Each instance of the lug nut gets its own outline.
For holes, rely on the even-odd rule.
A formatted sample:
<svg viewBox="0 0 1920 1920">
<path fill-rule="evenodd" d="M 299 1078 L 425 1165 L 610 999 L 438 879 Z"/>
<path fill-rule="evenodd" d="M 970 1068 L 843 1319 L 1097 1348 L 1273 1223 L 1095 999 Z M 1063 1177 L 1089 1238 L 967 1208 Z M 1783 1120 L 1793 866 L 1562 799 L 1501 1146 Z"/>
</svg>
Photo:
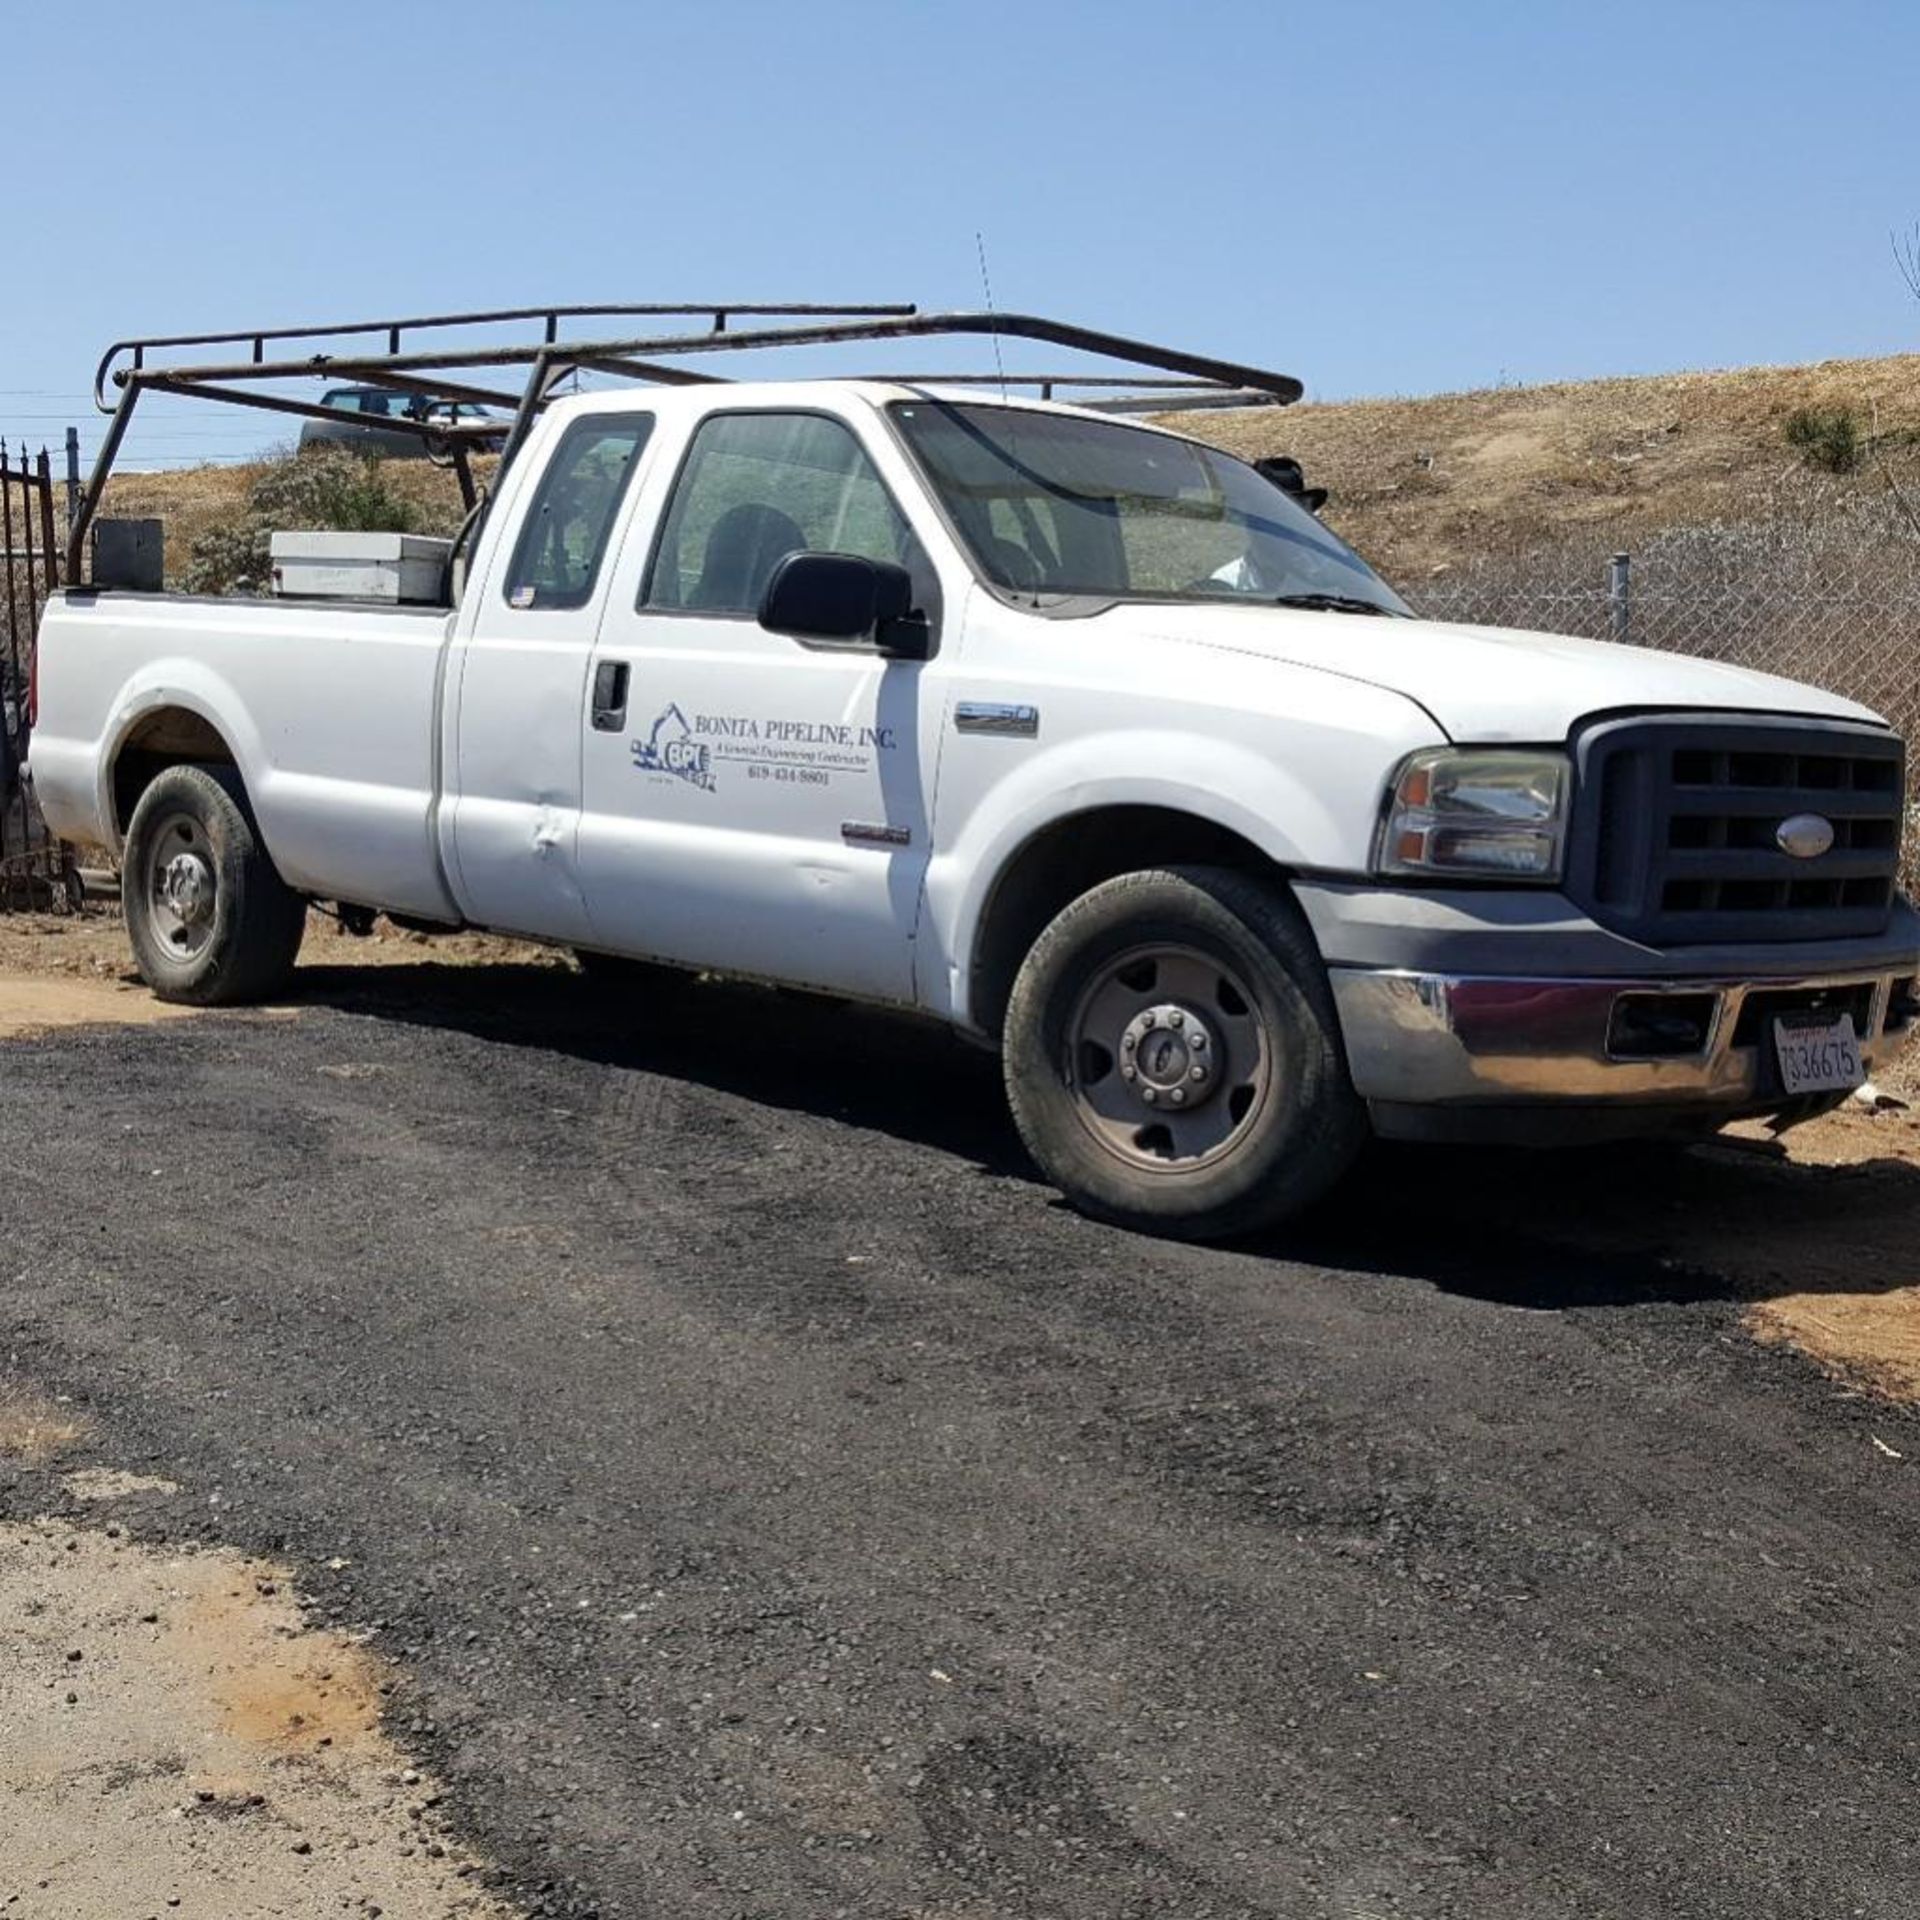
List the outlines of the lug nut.
<svg viewBox="0 0 1920 1920">
<path fill-rule="evenodd" d="M 1168 1016 L 1168 1023 L 1170 1027 L 1177 1029 L 1184 1025 L 1184 1014 L 1177 1009 L 1170 1012 Z"/>
<path fill-rule="evenodd" d="M 1148 1031 L 1153 1029 L 1157 1022 L 1157 1014 L 1150 1010 L 1141 1016 L 1140 1021 L 1142 1031 Z"/>
<path fill-rule="evenodd" d="M 1207 1070 L 1204 1065 L 1195 1064 L 1190 1071 L 1190 1079 L 1195 1083 L 1203 1083 L 1207 1077 Z"/>
<path fill-rule="evenodd" d="M 1184 1089 L 1174 1088 L 1168 1096 L 1171 1104 L 1176 1105 L 1184 1104 L 1186 1097 Z"/>
<path fill-rule="evenodd" d="M 1122 1066 L 1123 1078 L 1130 1082 L 1137 1079 L 1137 1068 L 1130 1063 Z"/>
<path fill-rule="evenodd" d="M 1148 1104 L 1156 1103 L 1158 1096 L 1157 1091 L 1151 1085 L 1141 1089 L 1141 1099 Z"/>
<path fill-rule="evenodd" d="M 1190 1049 L 1194 1052 L 1201 1052 L 1205 1050 L 1208 1044 L 1206 1033 L 1197 1027 L 1189 1039 Z"/>
<path fill-rule="evenodd" d="M 1129 1029 L 1123 1036 L 1122 1040 L 1123 1050 L 1131 1052 L 1136 1049 L 1138 1042 L 1138 1036 Z"/>
</svg>

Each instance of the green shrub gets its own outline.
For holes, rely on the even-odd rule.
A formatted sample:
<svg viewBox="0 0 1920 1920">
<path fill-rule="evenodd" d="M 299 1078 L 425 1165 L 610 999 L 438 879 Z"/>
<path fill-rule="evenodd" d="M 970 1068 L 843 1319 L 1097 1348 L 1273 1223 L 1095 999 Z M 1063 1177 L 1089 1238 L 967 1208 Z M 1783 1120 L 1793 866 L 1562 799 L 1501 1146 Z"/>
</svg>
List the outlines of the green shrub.
<svg viewBox="0 0 1920 1920">
<path fill-rule="evenodd" d="M 413 504 L 389 485 L 378 457 L 364 456 L 343 447 L 325 444 L 278 456 L 252 481 L 244 514 L 209 528 L 195 539 L 179 584 L 188 593 L 266 593 L 271 585 L 270 536 L 278 530 L 407 532 L 415 529 L 419 517 Z"/>
<path fill-rule="evenodd" d="M 1826 472 L 1838 474 L 1856 471 L 1865 455 L 1865 441 L 1855 414 L 1845 407 L 1799 408 L 1788 415 L 1784 423 L 1784 437 L 1809 465 Z"/>
</svg>

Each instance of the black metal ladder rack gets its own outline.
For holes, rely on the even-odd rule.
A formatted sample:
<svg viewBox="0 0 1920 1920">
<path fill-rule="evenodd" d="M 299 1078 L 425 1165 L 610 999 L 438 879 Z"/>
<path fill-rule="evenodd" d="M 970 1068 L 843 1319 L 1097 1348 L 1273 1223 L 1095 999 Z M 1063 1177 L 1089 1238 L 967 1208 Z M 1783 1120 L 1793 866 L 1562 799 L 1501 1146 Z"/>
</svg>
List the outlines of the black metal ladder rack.
<svg viewBox="0 0 1920 1920">
<path fill-rule="evenodd" d="M 66 579 L 80 580 L 85 542 L 140 395 L 150 391 L 230 403 L 305 419 L 337 419 L 319 398 L 261 390 L 271 383 L 342 380 L 385 388 L 422 402 L 421 415 L 383 416 L 381 425 L 447 449 L 470 509 L 478 497 L 469 459 L 473 450 L 501 444 L 503 465 L 513 457 L 562 380 L 579 371 L 668 385 L 717 383 L 727 377 L 683 363 L 687 357 L 874 341 L 958 337 L 1031 340 L 1144 369 L 1156 377 L 1070 372 L 969 371 L 936 375 L 870 374 L 898 384 L 1020 387 L 1050 400 L 1063 392 L 1088 396 L 1080 403 L 1107 411 L 1288 404 L 1301 397 L 1301 383 L 1288 375 L 1031 315 L 977 310 L 922 314 L 913 304 L 690 302 L 518 308 L 123 340 L 110 346 L 95 371 L 94 402 L 111 419 L 68 531 Z M 705 321 L 691 329 L 598 337 L 587 323 Z M 513 422 L 426 418 L 430 407 L 511 408 Z M 478 384 L 460 375 L 527 368 L 520 391 Z M 490 345 L 446 338 L 480 329 L 511 329 L 518 337 Z M 241 348 L 246 358 L 204 359 L 206 349 Z M 583 328 L 586 337 L 563 339 L 563 325 Z"/>
</svg>

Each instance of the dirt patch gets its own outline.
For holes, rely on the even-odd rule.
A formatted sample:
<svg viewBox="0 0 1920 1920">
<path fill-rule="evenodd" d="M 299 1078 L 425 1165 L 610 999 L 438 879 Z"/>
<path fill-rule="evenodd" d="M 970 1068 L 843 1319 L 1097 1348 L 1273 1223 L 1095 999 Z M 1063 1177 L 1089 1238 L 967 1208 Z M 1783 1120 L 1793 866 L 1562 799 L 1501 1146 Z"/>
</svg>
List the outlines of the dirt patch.
<svg viewBox="0 0 1920 1920">
<path fill-rule="evenodd" d="M 0 1383 L 0 1461 L 11 1461 L 39 1469 L 50 1464 L 90 1437 L 90 1423 L 72 1408 L 49 1399 L 27 1387 Z"/>
<path fill-rule="evenodd" d="M 224 1551 L 175 1553 L 48 1519 L 0 1529 L 0 1723 L 7 1735 L 0 1747 L 0 1906 L 10 1915 L 110 1920 L 179 1908 L 184 1915 L 383 1913 L 400 1920 L 505 1915 L 508 1910 L 473 1881 L 479 1865 L 461 1854 L 434 1814 L 438 1793 L 380 1727 L 381 1707 L 392 1682 L 381 1663 L 346 1635 L 307 1628 L 281 1568 Z"/>
<path fill-rule="evenodd" d="M 1749 1315 L 1750 1328 L 1763 1342 L 1792 1344 L 1832 1370 L 1897 1400 L 1920 1401 L 1920 1286 L 1906 1285 L 1888 1292 L 1795 1293 L 1754 1306 Z"/>
<path fill-rule="evenodd" d="M 170 1495 L 179 1491 L 177 1484 L 159 1476 L 137 1474 L 109 1468 L 91 1468 L 64 1475 L 61 1480 L 61 1489 L 70 1498 L 83 1501 L 121 1500 L 144 1494 Z"/>
<path fill-rule="evenodd" d="M 124 927 L 116 912 L 94 912 L 80 915 L 0 914 L 0 1040 L 74 1027 L 101 1025 L 142 1025 L 189 1016 L 196 1010 L 157 1000 L 135 973 Z M 573 963 L 562 951 L 475 932 L 434 937 L 405 931 L 380 920 L 367 938 L 348 936 L 329 915 L 310 913 L 299 966 L 305 969 L 379 966 L 540 964 L 569 969 Z"/>
<path fill-rule="evenodd" d="M 106 1024 L 149 1025 L 188 1015 L 194 1010 L 160 1001 L 142 987 L 118 981 L 78 978 L 40 978 L 0 973 L 0 1039 L 15 1038 L 63 1028 Z"/>
<path fill-rule="evenodd" d="M 1554 1161 L 1537 1185 L 1510 1193 L 1504 1208 L 1507 1225 L 1541 1240 L 1594 1252 L 1657 1257 L 1669 1268 L 1713 1275 L 1746 1299 L 1745 1322 L 1752 1335 L 1769 1344 L 1791 1344 L 1849 1383 L 1890 1398 L 1920 1402 L 1920 1088 L 1920 1052 L 1898 1063 L 1881 1085 L 1908 1103 L 1874 1112 L 1856 1104 L 1775 1137 L 1763 1123 L 1740 1123 L 1706 1146 L 1627 1162 L 1608 1156 Z"/>
<path fill-rule="evenodd" d="M 379 919 L 368 937 L 347 935 L 329 914 L 309 913 L 300 956 L 300 967 L 437 964 L 457 965 L 546 963 L 565 968 L 573 964 L 563 951 L 482 932 L 434 935 L 405 931 Z M 72 976 L 138 984 L 124 924 L 116 910 L 97 910 L 75 915 L 0 912 L 0 975 Z"/>
<path fill-rule="evenodd" d="M 1890 1397 L 1920 1402 L 1920 1179 L 1920 1108 L 1877 1113 L 1847 1110 L 1783 1137 L 1784 1178 L 1827 1179 L 1822 1201 L 1799 1210 L 1784 1232 L 1777 1227 L 1762 1241 L 1737 1219 L 1715 1222 L 1702 1249 L 1710 1262 L 1766 1292 L 1748 1312 L 1748 1326 L 1764 1342 L 1793 1344 L 1835 1372 Z M 1830 1182 L 1835 1170 L 1850 1176 L 1836 1189 Z M 1902 1063 L 1910 1095 L 1913 1067 Z"/>
</svg>

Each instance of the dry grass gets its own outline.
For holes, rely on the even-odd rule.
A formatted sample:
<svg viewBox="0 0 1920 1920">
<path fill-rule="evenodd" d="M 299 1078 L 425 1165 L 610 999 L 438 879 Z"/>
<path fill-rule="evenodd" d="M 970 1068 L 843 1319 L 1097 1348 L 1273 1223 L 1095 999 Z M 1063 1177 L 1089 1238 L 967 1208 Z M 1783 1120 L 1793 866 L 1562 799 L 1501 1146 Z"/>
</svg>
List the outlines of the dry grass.
<svg viewBox="0 0 1920 1920">
<path fill-rule="evenodd" d="M 1804 483 L 1805 466 L 1784 438 L 1787 417 L 1799 409 L 1849 408 L 1884 444 L 1920 434 L 1920 355 L 1467 392 L 1416 399 L 1380 399 L 1227 415 L 1203 413 L 1176 419 L 1180 426 L 1246 456 L 1291 452 L 1333 496 L 1327 517 L 1389 575 L 1409 585 L 1476 559 L 1589 537 L 1630 549 L 1669 529 L 1762 517 L 1783 492 Z M 1887 490 L 1879 461 L 1871 458 L 1858 474 L 1834 482 L 1873 495 Z M 1901 447 L 1901 482 L 1913 467 L 1911 446 Z"/>
<path fill-rule="evenodd" d="M 210 465 L 167 472 L 116 474 L 109 483 L 101 511 L 105 516 L 132 518 L 157 517 L 165 521 L 166 557 L 170 582 L 185 568 L 200 537 L 215 527 L 245 519 L 250 487 L 267 470 L 268 462 L 239 465 Z M 381 480 L 420 510 L 421 523 L 426 526 L 456 525 L 463 514 L 456 475 L 425 460 L 390 460 L 381 462 Z M 484 479 L 491 471 L 491 461 L 475 462 L 476 474 Z"/>
</svg>

